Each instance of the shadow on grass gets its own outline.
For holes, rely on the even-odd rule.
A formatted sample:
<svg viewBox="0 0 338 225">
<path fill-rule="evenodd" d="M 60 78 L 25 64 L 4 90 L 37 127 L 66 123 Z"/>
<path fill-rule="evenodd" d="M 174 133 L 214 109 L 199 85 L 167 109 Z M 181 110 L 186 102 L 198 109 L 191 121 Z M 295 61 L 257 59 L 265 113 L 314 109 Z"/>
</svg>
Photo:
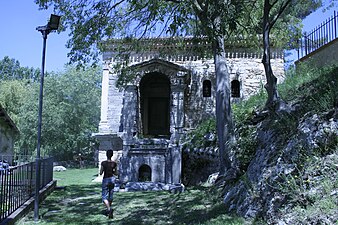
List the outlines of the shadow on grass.
<svg viewBox="0 0 338 225">
<path fill-rule="evenodd" d="M 109 220 L 105 214 L 104 206 L 101 200 L 101 187 L 98 183 L 87 185 L 69 185 L 63 190 L 56 190 L 40 205 L 40 212 L 41 218 L 39 224 L 65 224 L 69 225 L 74 224 L 119 224 L 123 225 L 150 224 L 210 224 L 209 221 L 217 218 L 224 214 L 223 206 L 220 201 L 216 202 L 205 197 L 209 194 L 205 189 L 191 189 L 179 194 L 171 194 L 167 192 L 123 192 L 115 193 L 113 205 L 114 211 L 114 218 Z M 34 220 L 31 214 L 20 224 L 31 224 Z M 221 220 L 226 223 L 217 223 L 220 224 L 232 224 L 233 218 L 229 217 Z"/>
<path fill-rule="evenodd" d="M 205 196 L 209 193 L 204 189 L 198 188 L 191 191 L 187 190 L 186 192 L 178 194 L 172 194 L 165 192 L 149 192 L 135 193 L 133 197 L 137 196 L 144 201 L 143 204 L 138 203 L 138 207 L 134 205 L 134 209 L 129 211 L 128 217 L 119 218 L 115 221 L 122 225 L 133 224 L 199 224 L 208 223 L 211 219 L 216 219 L 220 216 L 224 215 L 224 207 L 220 201 L 212 201 Z M 222 219 L 222 224 L 231 224 L 235 221 L 234 218 L 228 216 Z M 128 208 L 128 200 L 125 195 L 120 197 L 119 202 L 125 202 L 126 204 L 123 208 Z M 117 210 L 122 211 L 123 206 Z"/>
</svg>

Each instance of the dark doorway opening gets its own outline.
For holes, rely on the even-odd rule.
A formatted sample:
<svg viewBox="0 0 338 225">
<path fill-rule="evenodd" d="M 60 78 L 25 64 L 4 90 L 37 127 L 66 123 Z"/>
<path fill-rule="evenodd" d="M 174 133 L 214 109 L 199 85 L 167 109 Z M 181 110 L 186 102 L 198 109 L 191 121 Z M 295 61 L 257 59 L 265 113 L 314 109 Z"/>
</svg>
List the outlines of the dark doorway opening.
<svg viewBox="0 0 338 225">
<path fill-rule="evenodd" d="M 170 82 L 167 76 L 160 73 L 149 73 L 142 78 L 140 83 L 141 111 L 143 133 L 144 135 L 159 136 L 166 136 L 170 134 L 170 107 L 169 109 L 170 101 Z"/>
<path fill-rule="evenodd" d="M 211 97 L 211 81 L 209 80 L 204 80 L 203 83 L 203 97 Z"/>
<path fill-rule="evenodd" d="M 143 164 L 139 169 L 139 176 L 138 181 L 140 182 L 144 182 L 151 181 L 151 170 L 150 166 L 149 166 L 145 164 Z"/>
<path fill-rule="evenodd" d="M 240 82 L 237 80 L 233 80 L 231 83 L 231 97 L 238 98 L 240 97 Z"/>
</svg>

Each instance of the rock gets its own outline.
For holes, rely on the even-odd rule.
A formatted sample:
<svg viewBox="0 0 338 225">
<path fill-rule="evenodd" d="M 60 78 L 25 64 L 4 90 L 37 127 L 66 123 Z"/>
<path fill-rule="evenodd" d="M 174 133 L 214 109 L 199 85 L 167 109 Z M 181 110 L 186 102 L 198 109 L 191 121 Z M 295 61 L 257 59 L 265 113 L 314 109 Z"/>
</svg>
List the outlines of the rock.
<svg viewBox="0 0 338 225">
<path fill-rule="evenodd" d="M 184 190 L 184 185 L 182 184 L 168 184 L 153 182 L 128 182 L 125 187 L 125 191 L 129 192 L 138 191 L 168 191 L 171 193 L 176 193 L 183 192 Z"/>
<path fill-rule="evenodd" d="M 54 166 L 53 169 L 53 171 L 59 172 L 68 170 L 64 167 L 62 166 Z"/>
<path fill-rule="evenodd" d="M 292 177 L 297 181 L 296 175 L 304 162 L 306 155 L 311 155 L 320 146 L 328 145 L 338 134 L 338 122 L 325 114 L 315 114 L 307 113 L 299 121 L 293 132 L 285 139 L 275 127 L 278 122 L 275 118 L 267 118 L 257 123 L 257 135 L 258 145 L 255 153 L 245 173 L 239 180 L 237 176 L 229 182 L 225 182 L 225 191 L 223 201 L 226 207 L 226 211 L 232 213 L 248 218 L 255 218 L 260 217 L 269 223 L 273 224 L 295 224 L 296 219 L 291 219 L 289 223 L 286 216 L 281 215 L 279 210 L 288 206 L 288 215 L 292 215 L 297 218 L 292 204 L 288 202 L 288 197 L 302 196 L 310 196 L 322 194 L 321 182 L 325 173 L 327 177 L 336 177 L 332 172 L 336 164 L 335 155 L 326 157 L 322 159 L 322 163 L 316 163 L 318 169 L 314 168 L 307 173 L 307 178 L 310 178 L 311 183 L 306 183 L 308 179 L 304 180 L 305 184 L 301 186 L 303 193 L 290 189 L 287 193 L 282 189 L 288 187 L 284 185 L 285 179 Z M 313 222 L 317 223 L 328 223 L 335 220 L 327 216 Z M 316 190 L 310 187 L 315 184 Z M 327 194 L 337 194 L 333 191 Z M 300 202 L 305 200 L 299 197 Z M 306 201 L 301 204 L 307 204 Z"/>
<path fill-rule="evenodd" d="M 210 186 L 216 183 L 214 182 L 217 180 L 219 173 L 219 172 L 216 173 L 214 173 L 210 175 L 209 176 L 206 182 L 206 185 Z"/>
</svg>

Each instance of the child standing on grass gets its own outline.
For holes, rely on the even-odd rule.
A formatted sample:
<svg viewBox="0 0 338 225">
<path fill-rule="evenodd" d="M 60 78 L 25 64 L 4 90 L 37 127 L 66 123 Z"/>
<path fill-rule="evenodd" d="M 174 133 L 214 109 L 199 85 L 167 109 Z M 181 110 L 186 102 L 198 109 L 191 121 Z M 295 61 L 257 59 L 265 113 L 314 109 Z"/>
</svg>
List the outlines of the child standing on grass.
<svg viewBox="0 0 338 225">
<path fill-rule="evenodd" d="M 106 207 L 107 213 L 109 218 L 113 218 L 113 210 L 111 206 L 112 204 L 113 198 L 113 194 L 115 183 L 115 175 L 117 175 L 117 163 L 111 159 L 113 155 L 113 150 L 108 150 L 106 153 L 107 159 L 101 163 L 100 175 L 104 174 L 102 182 L 102 198 L 103 202 Z"/>
</svg>

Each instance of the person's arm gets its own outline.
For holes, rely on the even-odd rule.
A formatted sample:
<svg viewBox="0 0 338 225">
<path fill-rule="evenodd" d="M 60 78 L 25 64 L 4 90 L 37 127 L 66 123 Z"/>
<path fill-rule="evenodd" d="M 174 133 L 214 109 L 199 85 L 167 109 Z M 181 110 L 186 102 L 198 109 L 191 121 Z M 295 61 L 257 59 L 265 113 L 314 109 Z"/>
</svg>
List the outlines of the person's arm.
<svg viewBox="0 0 338 225">
<path fill-rule="evenodd" d="M 116 176 L 118 176 L 118 170 L 117 163 L 115 163 L 115 166 L 113 170 L 113 174 Z"/>
<path fill-rule="evenodd" d="M 101 164 L 100 171 L 100 175 L 102 175 L 104 170 L 103 165 L 103 161 Z"/>
</svg>

